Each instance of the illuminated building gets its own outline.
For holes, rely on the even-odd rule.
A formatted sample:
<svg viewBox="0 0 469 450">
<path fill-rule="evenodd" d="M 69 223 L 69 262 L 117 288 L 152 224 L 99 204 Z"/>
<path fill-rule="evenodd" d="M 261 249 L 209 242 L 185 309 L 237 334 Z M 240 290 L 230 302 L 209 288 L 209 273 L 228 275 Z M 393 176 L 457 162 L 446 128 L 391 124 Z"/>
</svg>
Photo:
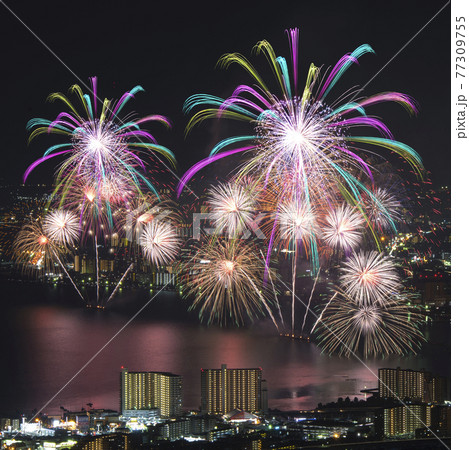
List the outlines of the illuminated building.
<svg viewBox="0 0 469 450">
<path fill-rule="evenodd" d="M 119 449 L 126 450 L 130 450 L 129 436 L 122 434 L 119 435 L 113 434 L 112 435 L 102 436 L 94 436 L 88 437 L 80 441 L 74 448 L 82 450 L 115 450 Z"/>
<path fill-rule="evenodd" d="M 12 418 L 14 419 L 6 418 L 1 418 L 0 421 L 0 431 L 6 431 L 10 432 L 15 431 L 19 431 L 20 429 L 20 420 L 18 419 Z"/>
<path fill-rule="evenodd" d="M 429 402 L 433 403 L 441 404 L 450 399 L 448 397 L 447 386 L 447 380 L 445 377 L 435 376 L 436 377 L 431 377 L 428 388 L 429 392 Z"/>
<path fill-rule="evenodd" d="M 123 415 L 128 410 L 159 409 L 161 417 L 168 418 L 181 415 L 182 401 L 182 377 L 171 373 L 163 372 L 130 372 L 124 367 L 121 371 L 121 410 Z"/>
<path fill-rule="evenodd" d="M 117 233 L 113 233 L 111 236 L 111 247 L 117 247 L 119 244 L 119 235 Z"/>
<path fill-rule="evenodd" d="M 430 427 L 431 423 L 431 407 L 427 405 L 407 405 L 384 409 L 384 433 L 386 437 L 390 437 L 402 435 L 414 435 L 416 429 Z"/>
<path fill-rule="evenodd" d="M 425 393 L 425 371 L 416 371 L 408 369 L 402 369 L 399 367 L 395 369 L 383 368 L 378 370 L 379 384 L 379 398 L 386 398 L 409 399 L 420 401 L 424 401 Z"/>
<path fill-rule="evenodd" d="M 188 419 L 181 419 L 179 420 L 171 421 L 164 424 L 160 432 L 163 437 L 172 441 L 178 440 L 185 436 L 190 435 L 190 423 Z"/>
<path fill-rule="evenodd" d="M 74 258 L 74 270 L 79 273 L 80 273 L 81 267 L 81 260 L 80 255 L 75 255 Z"/>
<path fill-rule="evenodd" d="M 261 399 L 262 399 L 262 368 L 240 369 L 228 369 L 226 364 L 222 364 L 221 369 L 201 369 L 201 409 L 203 414 L 225 414 L 236 409 L 251 412 L 261 411 L 262 407 Z"/>
<path fill-rule="evenodd" d="M 94 274 L 96 269 L 96 263 L 95 259 L 91 258 L 87 258 L 87 256 L 83 255 L 80 266 L 80 273 L 83 274 Z"/>
<path fill-rule="evenodd" d="M 122 414 L 119 419 L 126 422 L 132 420 L 137 420 L 144 423 L 157 423 L 160 417 L 160 413 L 158 408 L 151 409 L 144 409 L 140 410 L 136 409 L 131 409 L 123 410 Z"/>
<path fill-rule="evenodd" d="M 100 271 L 109 272 L 113 272 L 114 270 L 114 260 L 110 260 L 100 259 L 99 261 L 99 265 Z"/>
<path fill-rule="evenodd" d="M 227 423 L 236 424 L 247 423 L 258 424 L 260 423 L 259 418 L 257 415 L 244 411 L 236 409 L 228 413 L 222 417 Z"/>
<path fill-rule="evenodd" d="M 169 270 L 165 271 L 164 270 L 160 270 L 156 272 L 153 272 L 152 277 L 152 281 L 155 285 L 159 286 L 163 286 L 169 284 L 175 284 L 175 275 L 174 273 L 170 273 Z"/>
<path fill-rule="evenodd" d="M 336 439 L 342 436 L 345 436 L 354 429 L 354 425 L 350 422 L 338 420 L 306 420 L 308 419 L 290 423 L 287 426 L 289 432 L 297 436 L 301 436 L 302 439 L 306 441 L 316 441 L 320 439 L 329 439 L 334 438 Z M 362 426 L 361 429 L 366 430 Z"/>
</svg>

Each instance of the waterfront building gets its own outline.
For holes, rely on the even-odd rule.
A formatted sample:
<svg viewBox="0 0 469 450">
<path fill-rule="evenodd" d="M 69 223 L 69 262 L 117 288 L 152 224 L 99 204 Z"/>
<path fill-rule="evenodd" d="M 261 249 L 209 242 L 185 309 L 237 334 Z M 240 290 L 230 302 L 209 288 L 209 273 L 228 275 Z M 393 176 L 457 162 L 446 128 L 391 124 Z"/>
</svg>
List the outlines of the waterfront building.
<svg viewBox="0 0 469 450">
<path fill-rule="evenodd" d="M 168 422 L 162 425 L 160 429 L 160 434 L 162 437 L 171 441 L 175 441 L 180 439 L 190 434 L 190 421 L 186 418 Z"/>
<path fill-rule="evenodd" d="M 446 401 L 449 400 L 447 384 L 447 380 L 446 377 L 434 376 L 430 380 L 428 389 L 429 393 L 429 400 L 431 403 L 442 404 Z"/>
<path fill-rule="evenodd" d="M 387 437 L 404 436 L 415 436 L 415 430 L 423 428 L 429 428 L 431 424 L 431 407 L 428 405 L 423 405 L 412 404 L 384 409 L 384 435 Z"/>
<path fill-rule="evenodd" d="M 262 368 L 250 368 L 228 369 L 224 363 L 220 369 L 201 369 L 201 409 L 203 414 L 216 414 L 223 415 L 235 409 L 238 409 L 249 412 L 257 412 L 262 410 Z M 264 405 L 267 403 L 264 397 Z"/>
<path fill-rule="evenodd" d="M 99 267 L 100 271 L 107 272 L 114 272 L 114 260 L 110 259 L 111 260 L 101 259 L 99 261 Z"/>
<path fill-rule="evenodd" d="M 130 437 L 125 434 L 108 434 L 110 435 L 96 436 L 90 436 L 86 437 L 77 443 L 73 448 L 80 450 L 131 450 Z"/>
<path fill-rule="evenodd" d="M 379 369 L 378 373 L 379 381 L 379 397 L 383 398 L 410 399 L 414 401 L 425 401 L 425 372 L 406 369 L 402 369 L 399 367 L 395 369 L 385 368 Z"/>
<path fill-rule="evenodd" d="M 126 410 L 158 409 L 162 418 L 167 418 L 180 416 L 182 412 L 182 377 L 168 372 L 131 372 L 124 368 L 121 371 L 121 411 L 123 415 L 128 414 Z"/>
</svg>

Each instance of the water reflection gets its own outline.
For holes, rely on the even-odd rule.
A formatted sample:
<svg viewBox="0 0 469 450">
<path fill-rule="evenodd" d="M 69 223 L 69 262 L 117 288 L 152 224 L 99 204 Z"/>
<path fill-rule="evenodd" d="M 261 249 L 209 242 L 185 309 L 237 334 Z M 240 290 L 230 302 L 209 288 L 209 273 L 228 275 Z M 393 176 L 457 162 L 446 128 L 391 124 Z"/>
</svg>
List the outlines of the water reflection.
<svg viewBox="0 0 469 450">
<path fill-rule="evenodd" d="M 314 344 L 291 340 L 277 336 L 273 326 L 266 320 L 249 329 L 223 329 L 216 327 L 207 328 L 199 324 L 196 315 L 187 313 L 186 304 L 173 293 L 163 293 L 120 334 L 51 402 L 46 411 L 57 414 L 61 405 L 71 410 L 80 409 L 90 402 L 97 408 L 119 409 L 119 373 L 122 366 L 135 371 L 167 371 L 182 375 L 184 386 L 184 407 L 197 409 L 200 404 L 200 368 L 219 368 L 223 362 L 230 367 L 261 367 L 268 384 L 270 408 L 289 409 L 309 409 L 342 396 L 364 398 L 359 390 L 377 386 L 376 374 L 379 367 L 425 368 L 441 375 L 449 376 L 449 325 L 436 325 L 428 331 L 431 344 L 426 345 L 419 357 L 370 359 L 363 365 L 360 361 L 323 355 Z M 3 342 L 9 342 L 10 372 L 1 389 L 0 399 L 5 411 L 26 411 L 43 406 L 94 355 L 98 352 L 150 297 L 149 291 L 127 292 L 119 294 L 113 307 L 105 311 L 90 310 L 68 304 L 69 291 L 62 287 L 51 290 L 22 286 L 14 289 L 15 295 L 24 300 L 20 307 L 11 305 L 6 309 L 8 324 L 2 331 Z"/>
</svg>

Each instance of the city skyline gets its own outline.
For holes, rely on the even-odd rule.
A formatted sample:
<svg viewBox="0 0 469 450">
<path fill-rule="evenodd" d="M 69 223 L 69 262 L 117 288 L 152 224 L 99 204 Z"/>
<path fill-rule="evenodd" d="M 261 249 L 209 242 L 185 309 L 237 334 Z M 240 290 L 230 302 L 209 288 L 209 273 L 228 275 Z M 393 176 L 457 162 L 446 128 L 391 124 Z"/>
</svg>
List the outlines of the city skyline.
<svg viewBox="0 0 469 450">
<path fill-rule="evenodd" d="M 177 374 L 161 372 L 133 372 L 121 367 L 120 398 L 121 408 L 117 410 L 96 408 L 93 403 L 87 403 L 86 408 L 73 410 L 62 407 L 62 416 L 41 414 L 39 422 L 28 423 L 23 419 L 21 426 L 22 434 L 37 443 L 54 440 L 54 430 L 68 430 L 68 434 L 61 438 L 56 435 L 55 441 L 62 444 L 81 442 L 86 445 L 87 439 L 78 437 L 90 435 L 90 430 L 98 429 L 98 434 L 111 439 L 119 439 L 119 431 L 124 426 L 136 435 L 126 437 L 138 442 L 138 434 L 175 442 L 179 440 L 216 442 L 243 433 L 234 430 L 245 426 L 252 435 L 256 428 L 265 434 L 271 429 L 281 429 L 292 435 L 291 443 L 298 439 L 309 442 L 329 439 L 371 437 L 403 438 L 415 435 L 421 438 L 434 438 L 430 431 L 443 438 L 449 435 L 451 420 L 450 403 L 444 387 L 439 396 L 428 400 L 434 393 L 434 380 L 438 378 L 442 387 L 446 386 L 447 380 L 424 370 L 379 368 L 381 380 L 377 380 L 377 387 L 364 390 L 369 396 L 364 399 L 339 397 L 336 402 L 320 403 L 308 410 L 282 412 L 277 409 L 267 409 L 265 385 L 268 381 L 263 379 L 261 368 L 227 368 L 225 363 L 220 368 L 201 369 L 200 386 L 201 412 L 191 411 L 188 415 L 182 413 L 183 406 L 181 393 L 184 388 L 184 380 Z M 2 430 L 20 430 L 20 419 L 2 418 Z M 392 398 L 382 388 L 385 383 L 393 387 L 397 379 L 399 396 Z M 269 439 L 279 439 L 279 432 L 275 432 Z M 335 414 L 335 420 L 327 421 L 331 414 Z M 355 415 L 357 420 L 350 422 L 350 415 Z M 280 423 L 275 417 L 283 418 Z"/>
</svg>

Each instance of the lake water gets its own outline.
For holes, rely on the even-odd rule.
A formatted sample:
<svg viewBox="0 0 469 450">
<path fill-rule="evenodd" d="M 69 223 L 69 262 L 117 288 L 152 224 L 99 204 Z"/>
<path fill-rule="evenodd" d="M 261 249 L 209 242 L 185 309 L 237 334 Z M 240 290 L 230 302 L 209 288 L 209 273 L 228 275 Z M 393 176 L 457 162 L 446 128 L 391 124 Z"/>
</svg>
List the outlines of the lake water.
<svg viewBox="0 0 469 450">
<path fill-rule="evenodd" d="M 95 408 L 119 409 L 120 368 L 124 366 L 133 371 L 167 371 L 183 376 L 184 395 L 183 407 L 196 410 L 200 404 L 200 368 L 217 368 L 226 363 L 229 368 L 261 367 L 268 386 L 270 408 L 286 410 L 311 409 L 321 402 L 336 400 L 338 396 L 363 397 L 359 391 L 365 387 L 377 387 L 376 370 L 381 367 L 424 368 L 442 376 L 450 376 L 450 332 L 448 323 L 436 323 L 424 331 L 428 340 L 418 357 L 392 357 L 365 360 L 366 366 L 357 360 L 323 355 L 315 344 L 279 337 L 272 323 L 267 319 L 249 327 L 228 329 L 201 325 L 195 312 L 187 312 L 187 303 L 172 292 L 163 292 L 154 300 L 77 375 L 78 371 L 111 339 L 153 295 L 147 290 L 126 291 L 117 295 L 111 306 L 104 311 L 86 309 L 81 306 L 73 289 L 66 286 L 50 287 L 41 285 L 4 281 L 2 285 L 2 310 L 4 318 L 0 333 L 1 342 L 2 380 L 0 391 L 0 414 L 11 414 L 40 409 L 65 385 L 64 389 L 44 409 L 49 414 L 60 413 L 60 405 L 70 410 L 79 410 L 92 402 Z"/>
</svg>

